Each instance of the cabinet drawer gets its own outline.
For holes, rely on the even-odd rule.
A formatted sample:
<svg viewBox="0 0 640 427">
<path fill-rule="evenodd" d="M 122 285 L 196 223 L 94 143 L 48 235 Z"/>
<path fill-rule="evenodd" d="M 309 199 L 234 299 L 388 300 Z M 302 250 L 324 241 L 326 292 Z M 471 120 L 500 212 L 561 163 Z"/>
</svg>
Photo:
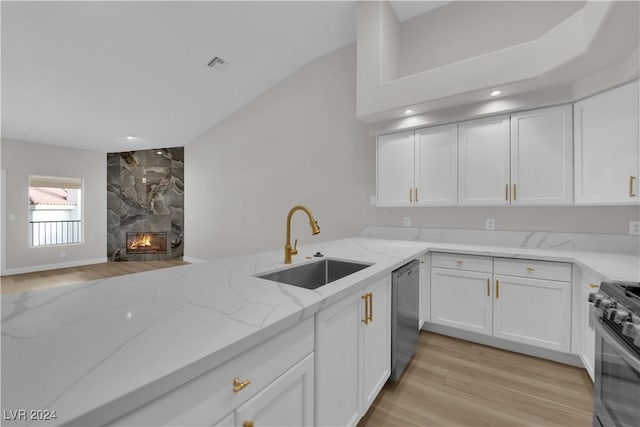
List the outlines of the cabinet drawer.
<svg viewBox="0 0 640 427">
<path fill-rule="evenodd" d="M 571 264 L 557 262 L 511 259 L 499 258 L 495 258 L 494 263 L 494 273 L 497 275 L 506 275 L 530 278 L 560 281 L 571 282 L 572 278 L 572 273 Z"/>
<path fill-rule="evenodd" d="M 242 404 L 285 372 L 314 349 L 314 319 L 310 317 L 301 323 L 245 352 L 145 405 L 116 420 L 110 426 L 123 425 L 179 425 L 184 426 L 201 425 L 211 425 Z M 233 381 L 236 377 L 243 381 L 248 379 L 252 382 L 236 393 L 233 389 Z"/>
<path fill-rule="evenodd" d="M 492 273 L 492 258 L 490 257 L 444 253 L 432 253 L 431 263 L 433 267 L 439 267 L 460 270 L 475 271 L 479 272 Z"/>
</svg>

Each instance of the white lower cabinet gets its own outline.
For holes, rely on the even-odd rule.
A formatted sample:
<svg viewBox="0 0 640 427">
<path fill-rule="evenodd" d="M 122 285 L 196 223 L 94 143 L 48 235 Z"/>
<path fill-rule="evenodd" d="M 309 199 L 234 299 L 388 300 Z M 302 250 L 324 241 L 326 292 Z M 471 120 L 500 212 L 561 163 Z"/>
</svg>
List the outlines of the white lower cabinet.
<svg viewBox="0 0 640 427">
<path fill-rule="evenodd" d="M 571 264 L 529 260 L 519 260 L 450 254 L 432 254 L 431 283 L 431 322 L 438 324 L 558 351 L 569 352 L 571 345 Z"/>
<path fill-rule="evenodd" d="M 574 342 L 577 351 L 573 352 L 578 354 L 585 368 L 593 381 L 594 378 L 595 356 L 595 326 L 591 324 L 589 317 L 592 303 L 588 301 L 589 293 L 596 293 L 599 289 L 602 277 L 593 274 L 581 268 L 578 273 L 575 288 L 578 293 L 575 307 L 577 312 L 574 318 L 574 326 L 573 330 L 576 335 Z"/>
<path fill-rule="evenodd" d="M 334 304 L 316 315 L 316 395 L 315 416 L 317 426 L 351 426 L 356 424 L 369 407 L 390 375 L 390 336 L 391 284 L 390 277 L 375 282 L 364 289 Z"/>
<path fill-rule="evenodd" d="M 314 402 L 314 356 L 310 354 L 284 374 L 240 407 L 235 412 L 235 427 L 272 426 L 289 426 L 293 427 L 302 426 L 313 426 L 314 420 L 313 406 Z"/>
<path fill-rule="evenodd" d="M 491 277 L 491 273 L 460 270 L 432 267 L 431 274 L 431 300 L 432 322 L 484 334 L 492 335 L 492 299 L 490 295 L 489 284 Z"/>
<path fill-rule="evenodd" d="M 308 318 L 300 323 L 178 387 L 150 402 L 107 424 L 113 426 L 151 425 L 156 426 L 242 426 L 245 421 L 258 425 L 298 426 L 313 425 L 314 373 L 314 318 Z M 234 383 L 236 379 L 245 385 L 239 387 Z"/>
<path fill-rule="evenodd" d="M 431 321 L 431 309 L 430 298 L 431 294 L 430 277 L 430 255 L 426 254 L 419 258 L 420 265 L 419 272 L 419 323 L 418 328 L 421 329 L 424 323 Z"/>
<path fill-rule="evenodd" d="M 496 288 L 493 309 L 493 336 L 545 348 L 566 352 L 570 352 L 571 330 L 571 283 L 558 281 L 534 279 L 501 275 L 495 274 L 494 279 Z"/>
</svg>

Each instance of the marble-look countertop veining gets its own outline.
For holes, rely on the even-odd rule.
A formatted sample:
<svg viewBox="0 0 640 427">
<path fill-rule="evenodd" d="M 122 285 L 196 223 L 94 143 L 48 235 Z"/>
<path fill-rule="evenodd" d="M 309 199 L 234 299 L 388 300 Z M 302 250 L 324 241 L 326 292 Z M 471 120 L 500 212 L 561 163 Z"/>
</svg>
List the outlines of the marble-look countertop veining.
<svg viewBox="0 0 640 427">
<path fill-rule="evenodd" d="M 304 258 L 320 250 L 326 257 L 360 261 L 374 265 L 315 290 L 309 290 L 256 278 L 255 274 L 284 269 L 282 250 L 199 263 L 49 289 L 2 296 L 2 395 L 3 425 L 25 425 L 62 424 L 81 416 L 96 423 L 102 423 L 127 411 L 133 401 L 140 405 L 228 360 L 362 287 L 426 251 L 427 245 L 421 242 L 396 241 L 357 238 L 315 244 L 299 248 L 299 255 L 294 257 L 294 265 L 311 261 Z M 16 410 L 55 410 L 58 418 L 47 423 L 28 420 L 7 420 Z"/>
<path fill-rule="evenodd" d="M 58 417 L 52 424 L 61 424 L 79 417 L 103 422 L 130 409 L 133 401 L 138 406 L 226 361 L 337 301 L 427 251 L 447 252 L 516 258 L 571 262 L 609 279 L 640 281 L 640 261 L 637 256 L 575 251 L 359 238 L 305 245 L 294 259 L 294 265 L 312 261 L 304 257 L 319 251 L 332 258 L 360 261 L 374 265 L 316 290 L 308 290 L 255 278 L 254 275 L 284 268 L 281 250 L 229 258 L 50 289 L 2 296 L 2 411 L 29 409 L 55 410 Z M 14 423 L 37 425 L 45 423 L 22 420 Z M 6 426 L 13 423 L 5 419 Z"/>
</svg>

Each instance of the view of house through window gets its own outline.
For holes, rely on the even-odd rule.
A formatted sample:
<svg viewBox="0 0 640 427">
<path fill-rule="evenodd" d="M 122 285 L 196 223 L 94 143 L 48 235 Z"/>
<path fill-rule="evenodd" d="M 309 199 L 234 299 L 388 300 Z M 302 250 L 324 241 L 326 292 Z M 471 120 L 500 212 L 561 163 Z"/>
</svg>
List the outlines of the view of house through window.
<svg viewBox="0 0 640 427">
<path fill-rule="evenodd" d="M 42 246 L 82 243 L 82 180 L 75 178 L 49 177 L 42 176 L 29 176 L 29 237 L 31 246 Z"/>
</svg>

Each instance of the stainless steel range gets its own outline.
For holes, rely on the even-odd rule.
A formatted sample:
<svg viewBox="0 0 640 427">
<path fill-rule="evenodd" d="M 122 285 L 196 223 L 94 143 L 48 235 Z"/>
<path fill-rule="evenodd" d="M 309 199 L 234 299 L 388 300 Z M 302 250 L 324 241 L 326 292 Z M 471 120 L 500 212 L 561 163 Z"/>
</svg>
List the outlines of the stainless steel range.
<svg viewBox="0 0 640 427">
<path fill-rule="evenodd" d="M 635 427 L 640 426 L 640 283 L 620 282 L 602 282 L 599 293 L 590 295 L 589 301 L 593 303 L 590 320 L 596 324 L 596 354 L 593 427 L 600 427 Z"/>
</svg>

